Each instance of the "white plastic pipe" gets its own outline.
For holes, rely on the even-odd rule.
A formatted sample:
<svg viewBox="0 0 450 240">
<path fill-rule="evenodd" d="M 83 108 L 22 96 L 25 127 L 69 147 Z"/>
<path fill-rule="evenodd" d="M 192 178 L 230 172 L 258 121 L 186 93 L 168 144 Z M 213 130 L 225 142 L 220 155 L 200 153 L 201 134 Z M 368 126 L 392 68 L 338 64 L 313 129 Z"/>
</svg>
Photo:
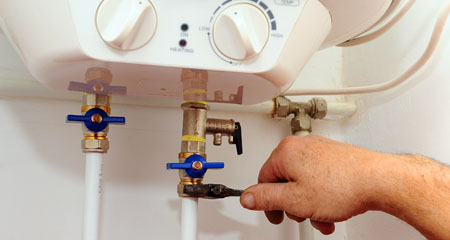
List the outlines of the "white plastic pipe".
<svg viewBox="0 0 450 240">
<path fill-rule="evenodd" d="M 311 133 L 308 131 L 299 131 L 295 132 L 294 136 L 298 136 L 303 137 L 308 135 Z"/>
<path fill-rule="evenodd" d="M 314 230 L 310 223 L 308 221 L 304 221 L 300 223 L 299 224 L 299 232 L 300 240 L 313 240 L 314 238 Z M 309 135 L 309 131 L 298 131 L 293 135 L 303 137 Z"/>
<path fill-rule="evenodd" d="M 198 211 L 198 198 L 181 197 L 181 239 L 184 240 L 197 240 L 197 225 L 198 215 L 197 217 Z"/>
<path fill-rule="evenodd" d="M 274 101 L 267 101 L 262 103 L 253 105 L 245 105 L 223 104 L 211 103 L 210 106 L 214 111 L 233 112 L 248 112 L 253 113 L 272 114 L 274 110 Z M 354 103 L 346 102 L 328 102 L 328 111 L 327 116 L 343 117 L 350 116 L 356 113 L 357 107 Z"/>
<path fill-rule="evenodd" d="M 85 197 L 83 231 L 83 240 L 98 240 L 99 236 L 98 231 L 101 194 L 102 170 L 102 153 L 87 153 L 86 156 L 85 184 Z"/>
</svg>

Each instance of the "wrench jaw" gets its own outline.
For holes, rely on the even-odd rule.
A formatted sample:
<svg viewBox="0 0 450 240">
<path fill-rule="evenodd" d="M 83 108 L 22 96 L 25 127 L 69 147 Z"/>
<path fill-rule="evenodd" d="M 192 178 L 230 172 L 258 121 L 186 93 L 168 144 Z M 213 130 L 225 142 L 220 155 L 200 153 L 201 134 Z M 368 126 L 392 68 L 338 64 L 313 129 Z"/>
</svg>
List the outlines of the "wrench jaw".
<svg viewBox="0 0 450 240">
<path fill-rule="evenodd" d="M 180 184 L 178 187 L 178 192 L 181 197 L 194 197 L 208 199 L 220 199 L 228 197 L 237 197 L 242 196 L 243 190 L 238 190 L 229 188 L 221 184 L 204 184 L 188 185 Z"/>
</svg>

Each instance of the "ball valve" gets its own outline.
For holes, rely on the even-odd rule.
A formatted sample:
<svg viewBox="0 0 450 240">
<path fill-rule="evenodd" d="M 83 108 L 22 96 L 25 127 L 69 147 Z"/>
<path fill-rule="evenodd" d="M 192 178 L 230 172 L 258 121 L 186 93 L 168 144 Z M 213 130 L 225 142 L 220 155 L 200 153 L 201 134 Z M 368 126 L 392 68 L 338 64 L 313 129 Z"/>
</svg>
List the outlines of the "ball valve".
<svg viewBox="0 0 450 240">
<path fill-rule="evenodd" d="M 169 169 L 184 169 L 187 175 L 192 178 L 202 178 L 208 169 L 223 169 L 224 167 L 224 163 L 222 162 L 207 162 L 205 158 L 204 157 L 200 155 L 195 154 L 185 159 L 184 163 L 167 163 L 166 168 Z"/>
<path fill-rule="evenodd" d="M 125 118 L 123 117 L 110 117 L 103 109 L 99 108 L 92 108 L 83 115 L 68 115 L 67 117 L 67 121 L 70 122 L 82 122 L 85 124 L 86 128 L 93 132 L 100 132 L 104 130 L 108 127 L 109 124 L 125 124 Z"/>
</svg>

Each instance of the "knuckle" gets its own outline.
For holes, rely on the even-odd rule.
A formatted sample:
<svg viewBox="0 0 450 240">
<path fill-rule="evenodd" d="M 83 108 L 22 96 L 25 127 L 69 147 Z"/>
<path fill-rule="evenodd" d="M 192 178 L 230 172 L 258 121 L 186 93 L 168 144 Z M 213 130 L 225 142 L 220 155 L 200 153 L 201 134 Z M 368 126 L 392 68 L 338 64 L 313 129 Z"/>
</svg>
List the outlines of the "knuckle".
<svg viewBox="0 0 450 240">
<path fill-rule="evenodd" d="M 290 145 L 297 141 L 300 138 L 293 136 L 288 136 L 286 137 L 281 141 L 280 146 Z"/>
<path fill-rule="evenodd" d="M 312 134 L 309 135 L 304 137 L 305 142 L 310 143 L 308 144 L 319 142 L 321 142 L 324 138 L 320 136 Z"/>
<path fill-rule="evenodd" d="M 282 140 L 277 148 L 279 151 L 280 152 L 288 152 L 302 145 L 302 139 L 298 137 L 292 136 L 288 136 L 290 137 L 287 137 Z"/>
</svg>

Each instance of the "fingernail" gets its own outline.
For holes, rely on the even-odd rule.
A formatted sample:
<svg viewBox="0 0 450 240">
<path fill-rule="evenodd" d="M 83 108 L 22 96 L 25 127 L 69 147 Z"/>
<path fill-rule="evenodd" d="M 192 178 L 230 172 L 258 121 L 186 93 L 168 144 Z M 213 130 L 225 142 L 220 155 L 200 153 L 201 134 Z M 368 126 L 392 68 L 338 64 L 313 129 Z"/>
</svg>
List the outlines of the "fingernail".
<svg viewBox="0 0 450 240">
<path fill-rule="evenodd" d="M 244 194 L 241 199 L 241 204 L 243 207 L 251 210 L 255 208 L 255 204 L 254 197 L 252 194 L 248 193 L 246 194 Z"/>
</svg>

